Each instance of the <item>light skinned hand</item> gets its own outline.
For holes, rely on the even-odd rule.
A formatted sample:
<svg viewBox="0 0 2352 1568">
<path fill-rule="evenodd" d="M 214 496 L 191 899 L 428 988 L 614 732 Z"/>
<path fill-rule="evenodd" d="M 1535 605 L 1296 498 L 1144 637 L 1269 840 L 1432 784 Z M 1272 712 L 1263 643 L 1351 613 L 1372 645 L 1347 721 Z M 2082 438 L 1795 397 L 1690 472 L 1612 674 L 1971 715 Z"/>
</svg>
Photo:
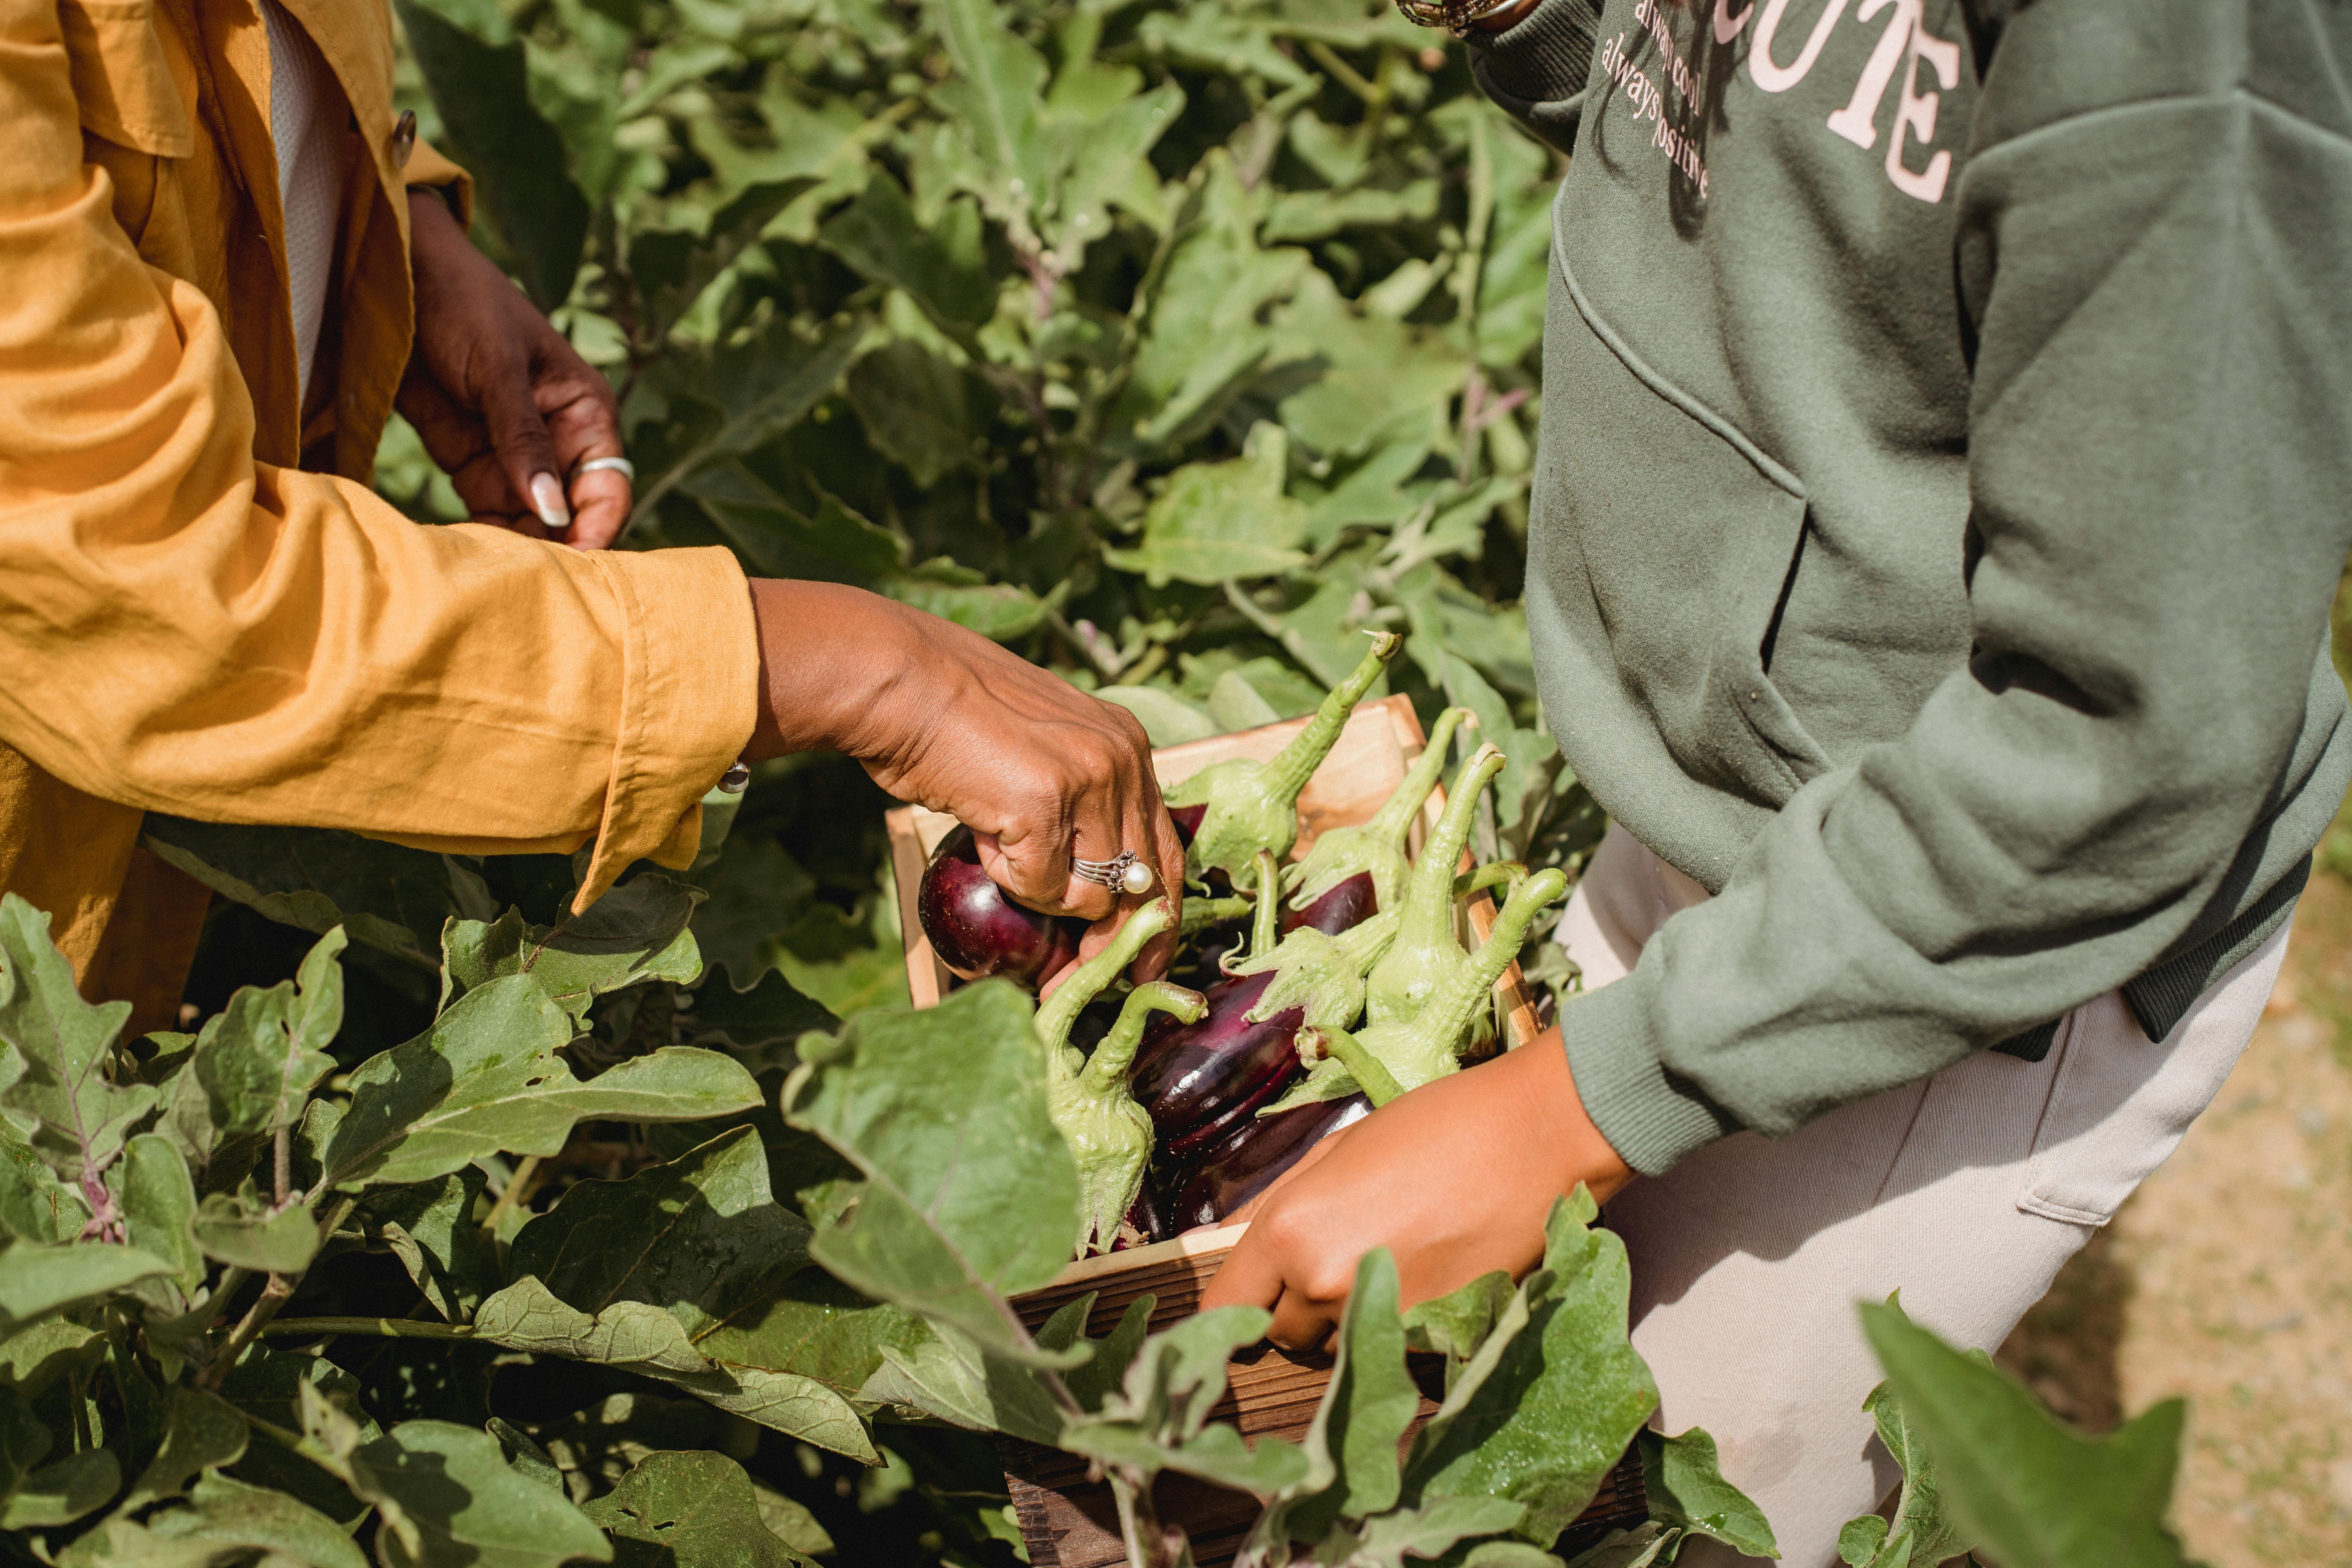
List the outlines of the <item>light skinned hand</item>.
<svg viewBox="0 0 2352 1568">
<path fill-rule="evenodd" d="M 634 490 L 626 475 L 608 468 L 572 477 L 584 460 L 623 455 L 616 396 L 604 377 L 585 363 L 521 291 L 474 247 L 441 197 L 428 190 L 409 193 L 416 329 L 412 354 L 396 401 L 478 521 L 495 522 L 531 537 L 558 539 L 589 551 L 610 546 L 628 521 Z"/>
<path fill-rule="evenodd" d="M 1093 921 L 1079 948 L 1085 957 L 1104 947 L 1126 912 L 1165 895 L 1181 913 L 1183 849 L 1160 800 L 1145 732 L 1130 712 L 1087 694 L 970 630 L 864 590 L 829 584 L 757 579 L 751 587 L 762 658 L 761 713 L 747 759 L 822 748 L 850 754 L 890 795 L 952 814 L 973 830 L 984 871 L 1024 906 Z M 1125 850 L 1135 854 L 1158 875 L 1146 894 L 1130 897 L 1070 875 L 1071 856 L 1104 861 Z M 1141 980 L 1163 973 L 1176 941 L 1172 931 L 1146 949 L 1133 972 Z"/>
<path fill-rule="evenodd" d="M 1581 1182 L 1602 1202 L 1622 1189 L 1633 1174 L 1585 1114 L 1557 1027 L 1526 1046 L 1409 1092 L 1325 1142 L 1267 1192 L 1249 1214 L 1249 1227 L 1203 1293 L 1201 1306 L 1255 1305 L 1274 1312 L 1267 1340 L 1288 1351 L 1311 1352 L 1329 1345 L 1363 1254 L 1386 1246 L 1398 1264 L 1402 1308 L 1434 1298 L 1499 1268 L 1517 1279 L 1541 1261 L 1545 1222 L 1555 1202 Z"/>
</svg>

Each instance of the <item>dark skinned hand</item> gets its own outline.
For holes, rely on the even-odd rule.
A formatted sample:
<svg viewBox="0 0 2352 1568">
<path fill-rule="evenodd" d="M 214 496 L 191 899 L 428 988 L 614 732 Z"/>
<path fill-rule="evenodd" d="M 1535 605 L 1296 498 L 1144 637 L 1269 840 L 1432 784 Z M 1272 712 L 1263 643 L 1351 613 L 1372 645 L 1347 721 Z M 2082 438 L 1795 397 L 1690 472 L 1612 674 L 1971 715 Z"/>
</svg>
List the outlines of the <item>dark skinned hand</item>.
<svg viewBox="0 0 2352 1568">
<path fill-rule="evenodd" d="M 761 712 L 747 759 L 820 747 L 850 754 L 892 795 L 952 814 L 973 830 L 984 871 L 1025 906 L 1094 922 L 1079 946 L 1086 957 L 1104 947 L 1128 910 L 1165 894 L 1181 913 L 1183 849 L 1160 800 L 1145 733 L 1130 712 L 1091 696 L 970 630 L 861 589 L 818 583 L 759 579 L 751 585 L 762 657 Z M 1144 896 L 1126 896 L 1070 875 L 1071 857 L 1102 860 L 1129 850 L 1158 875 Z M 1140 980 L 1163 973 L 1176 941 L 1172 932 L 1145 950 L 1133 972 Z"/>
<path fill-rule="evenodd" d="M 1331 1342 L 1363 1254 L 1385 1245 L 1399 1266 L 1401 1308 L 1437 1297 L 1498 1268 L 1517 1279 L 1541 1261 L 1545 1222 L 1556 1200 L 1582 1182 L 1602 1202 L 1625 1186 L 1633 1174 L 1586 1115 L 1557 1027 L 1526 1047 L 1412 1090 L 1321 1143 L 1247 1211 L 1248 1229 L 1204 1292 L 1201 1310 L 1236 1304 L 1265 1307 L 1275 1315 L 1266 1338 L 1285 1350 L 1318 1351 Z"/>
<path fill-rule="evenodd" d="M 416 329 L 412 356 L 395 402 L 478 521 L 493 521 L 531 537 L 565 540 L 581 549 L 604 549 L 616 538 L 629 517 L 633 486 L 621 471 L 600 470 L 566 479 L 583 461 L 624 454 L 614 391 L 498 268 L 475 248 L 443 200 L 429 190 L 410 193 Z"/>
</svg>

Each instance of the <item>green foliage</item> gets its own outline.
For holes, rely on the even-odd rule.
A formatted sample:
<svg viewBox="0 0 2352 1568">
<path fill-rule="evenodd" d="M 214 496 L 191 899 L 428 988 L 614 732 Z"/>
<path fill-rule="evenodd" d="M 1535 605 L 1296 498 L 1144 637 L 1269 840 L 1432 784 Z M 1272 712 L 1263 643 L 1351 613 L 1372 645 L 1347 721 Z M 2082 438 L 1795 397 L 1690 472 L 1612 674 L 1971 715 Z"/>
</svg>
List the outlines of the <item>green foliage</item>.
<svg viewBox="0 0 2352 1568">
<path fill-rule="evenodd" d="M 1898 1458 L 1923 1454 L 1932 1463 L 1933 1492 L 1924 1497 L 1906 1485 L 1904 1502 L 1916 1508 L 1910 1519 L 1898 1515 L 1896 1536 L 1912 1530 L 1924 1539 L 1908 1562 L 1929 1563 L 1954 1542 L 1972 1542 L 2003 1568 L 2049 1568 L 2094 1562 L 2126 1568 L 2179 1568 L 2187 1562 L 2165 1521 L 2176 1473 L 2185 1408 L 2178 1399 L 2157 1405 L 2105 1438 L 2086 1437 L 2066 1427 L 1983 1357 L 1956 1352 L 1891 1304 L 1862 1306 L 1864 1331 L 1888 1375 L 1892 1399 L 1873 1395 L 1883 1436 L 1894 1420 Z M 1858 1521 L 1841 1538 L 1841 1551 L 1853 1563 L 1857 1551 L 1892 1549 L 1895 1538 L 1866 1539 Z M 1938 1527 L 1935 1492 L 1958 1528 Z"/>
</svg>

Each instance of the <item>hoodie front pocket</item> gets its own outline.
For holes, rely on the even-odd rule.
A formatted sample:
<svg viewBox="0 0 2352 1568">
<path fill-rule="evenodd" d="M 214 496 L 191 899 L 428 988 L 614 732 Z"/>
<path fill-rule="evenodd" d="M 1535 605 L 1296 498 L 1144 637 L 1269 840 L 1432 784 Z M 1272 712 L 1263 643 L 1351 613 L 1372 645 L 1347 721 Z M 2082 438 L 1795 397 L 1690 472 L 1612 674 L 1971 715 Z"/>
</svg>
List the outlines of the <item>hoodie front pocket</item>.
<svg viewBox="0 0 2352 1568">
<path fill-rule="evenodd" d="M 1798 568 L 1808 526 L 1802 486 L 1727 421 L 1659 376 L 1591 309 L 1557 243 L 1558 286 L 1546 345 L 1544 423 L 1549 519 L 1562 530 L 1561 549 L 1577 562 L 1625 694 L 1654 718 L 1664 747 L 1691 778 L 1774 809 L 1830 762 L 1767 675 L 1767 648 Z"/>
</svg>

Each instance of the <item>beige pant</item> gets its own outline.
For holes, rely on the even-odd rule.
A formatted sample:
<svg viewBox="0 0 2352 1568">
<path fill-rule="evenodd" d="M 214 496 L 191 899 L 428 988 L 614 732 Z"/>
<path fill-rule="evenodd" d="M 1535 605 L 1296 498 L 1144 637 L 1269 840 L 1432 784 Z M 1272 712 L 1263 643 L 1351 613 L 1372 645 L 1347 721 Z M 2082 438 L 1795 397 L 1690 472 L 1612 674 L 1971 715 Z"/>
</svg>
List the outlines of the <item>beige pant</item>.
<svg viewBox="0 0 2352 1568">
<path fill-rule="evenodd" d="M 1624 1237 L 1632 1258 L 1633 1342 L 1654 1373 L 1663 1400 L 1655 1424 L 1669 1433 L 1702 1426 L 1719 1441 L 1724 1472 L 1767 1511 L 1787 1563 L 1832 1568 L 1840 1524 L 1875 1507 L 1900 1478 L 1860 1406 L 1882 1375 L 1861 1333 L 1854 1304 L 1899 1291 L 1909 1313 L 1955 1343 L 1992 1351 L 2045 1291 L 2059 1268 L 2179 1142 L 2190 1121 L 2212 1100 L 2249 1040 L 2284 957 L 2284 928 L 2200 997 L 2161 1046 L 2147 1040 L 2117 993 L 2100 996 L 2067 1016 L 2043 1062 L 1983 1053 L 1933 1077 L 1845 1107 L 1777 1142 L 1743 1132 L 1701 1150 L 1662 1177 L 1638 1180 L 1607 1206 L 1606 1222 Z M 1591 989 L 1620 978 L 1668 916 L 1707 897 L 1702 889 L 1613 826 L 1579 884 L 1559 933 Z M 1687 1568 L 1710 1568 L 1747 1561 L 1714 1542 L 1697 1542 L 1679 1560 Z"/>
</svg>

